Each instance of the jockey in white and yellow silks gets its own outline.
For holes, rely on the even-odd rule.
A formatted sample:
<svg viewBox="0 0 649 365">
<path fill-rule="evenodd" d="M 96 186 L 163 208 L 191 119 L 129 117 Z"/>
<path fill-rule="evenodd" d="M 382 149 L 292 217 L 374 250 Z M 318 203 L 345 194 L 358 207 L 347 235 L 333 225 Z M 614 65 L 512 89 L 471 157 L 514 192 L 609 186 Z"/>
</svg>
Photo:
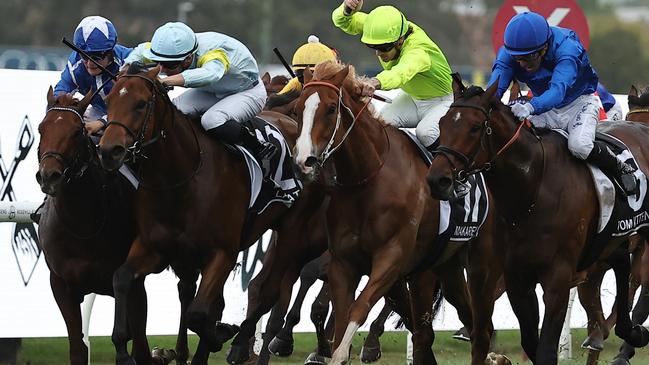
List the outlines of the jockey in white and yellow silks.
<svg viewBox="0 0 649 365">
<path fill-rule="evenodd" d="M 179 22 L 169 22 L 156 30 L 151 41 L 138 45 L 124 62 L 129 63 L 140 61 L 152 61 L 158 63 L 167 77 L 162 80 L 163 85 L 180 86 L 191 88 L 173 100 L 180 111 L 191 116 L 201 116 L 201 124 L 208 134 L 219 140 L 233 144 L 240 144 L 249 149 L 258 160 L 271 158 L 275 152 L 275 147 L 270 143 L 259 141 L 254 133 L 241 123 L 253 117 L 261 111 L 266 101 L 266 90 L 260 78 L 257 62 L 246 46 L 232 37 L 216 32 L 195 33 L 189 26 Z"/>
<path fill-rule="evenodd" d="M 381 116 L 390 124 L 401 127 L 416 127 L 417 137 L 427 149 L 432 150 L 436 147 L 436 142 L 439 136 L 439 119 L 444 116 L 453 100 L 451 69 L 442 51 L 419 26 L 407 20 L 399 10 L 392 6 L 380 6 L 368 13 L 358 11 L 363 2 L 359 0 L 344 0 L 344 3 L 333 11 L 332 18 L 334 24 L 348 34 L 362 34 L 361 42 L 374 49 L 384 70 L 370 80 L 363 89 L 363 95 L 370 95 L 376 90 L 385 90 L 398 89 L 402 90 L 392 103 L 385 106 L 381 111 Z"/>
<path fill-rule="evenodd" d="M 337 60 L 337 52 L 320 42 L 319 38 L 314 35 L 310 35 L 306 44 L 303 45 L 298 48 L 293 55 L 291 68 L 297 76 L 291 79 L 278 94 L 284 94 L 293 91 L 301 92 L 303 80 L 303 72 L 306 67 L 310 67 L 312 69 L 319 63 L 331 60 L 332 61 Z"/>
</svg>

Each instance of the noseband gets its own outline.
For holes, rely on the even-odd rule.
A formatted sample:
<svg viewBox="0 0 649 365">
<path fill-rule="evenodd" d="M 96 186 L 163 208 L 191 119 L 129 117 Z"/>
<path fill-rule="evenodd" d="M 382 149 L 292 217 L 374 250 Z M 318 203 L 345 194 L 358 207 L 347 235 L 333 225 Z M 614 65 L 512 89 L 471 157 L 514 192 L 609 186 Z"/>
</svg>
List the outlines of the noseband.
<svg viewBox="0 0 649 365">
<path fill-rule="evenodd" d="M 59 152 L 53 151 L 47 151 L 39 156 L 39 164 L 43 161 L 49 158 L 53 158 L 61 164 L 63 168 L 63 175 L 66 179 L 66 181 L 81 177 L 85 172 L 90 161 L 81 161 L 81 153 L 78 149 L 71 159 Z M 80 129 L 79 134 L 84 140 L 88 139 L 88 135 L 84 126 L 83 117 L 79 112 L 79 111 L 71 107 L 57 106 L 47 109 L 46 114 L 52 111 L 61 111 L 70 112 L 76 115 L 80 122 Z M 88 141 L 87 146 L 91 156 L 94 151 L 93 144 Z"/>
</svg>

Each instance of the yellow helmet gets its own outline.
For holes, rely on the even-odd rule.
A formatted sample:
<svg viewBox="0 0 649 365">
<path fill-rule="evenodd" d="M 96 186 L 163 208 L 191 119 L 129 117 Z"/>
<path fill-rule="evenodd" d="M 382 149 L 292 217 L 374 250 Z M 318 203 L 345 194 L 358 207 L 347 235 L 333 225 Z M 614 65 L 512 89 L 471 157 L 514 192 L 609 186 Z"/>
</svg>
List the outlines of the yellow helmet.
<svg viewBox="0 0 649 365">
<path fill-rule="evenodd" d="M 300 70 L 306 68 L 307 66 L 312 68 L 317 64 L 329 60 L 336 60 L 336 55 L 335 51 L 320 42 L 317 36 L 311 35 L 308 38 L 308 42 L 297 49 L 293 56 L 292 63 L 292 67 L 294 71 Z"/>
<path fill-rule="evenodd" d="M 392 6 L 379 6 L 370 12 L 365 19 L 361 41 L 363 43 L 371 45 L 376 45 L 396 42 L 400 37 L 406 34 L 409 27 L 409 23 L 401 12 L 396 8 Z"/>
</svg>

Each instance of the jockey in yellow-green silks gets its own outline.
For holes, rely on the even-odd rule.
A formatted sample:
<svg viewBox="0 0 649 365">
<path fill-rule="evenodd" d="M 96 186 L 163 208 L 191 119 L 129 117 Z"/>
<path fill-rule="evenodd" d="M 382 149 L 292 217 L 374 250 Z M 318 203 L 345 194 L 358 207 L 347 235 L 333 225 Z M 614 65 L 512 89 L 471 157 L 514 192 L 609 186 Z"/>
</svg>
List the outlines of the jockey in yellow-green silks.
<svg viewBox="0 0 649 365">
<path fill-rule="evenodd" d="M 385 90 L 398 89 L 402 90 L 392 103 L 381 109 L 381 116 L 386 122 L 399 127 L 416 127 L 416 135 L 423 145 L 430 151 L 435 149 L 439 135 L 439 119 L 444 116 L 453 100 L 451 69 L 442 51 L 419 26 L 409 21 L 399 10 L 392 6 L 380 6 L 368 13 L 359 12 L 363 0 L 346 0 L 332 12 L 332 18 L 334 25 L 351 35 L 362 34 L 361 42 L 374 49 L 384 70 L 369 80 L 363 89 L 363 94 L 369 96 L 376 90 Z"/>
</svg>

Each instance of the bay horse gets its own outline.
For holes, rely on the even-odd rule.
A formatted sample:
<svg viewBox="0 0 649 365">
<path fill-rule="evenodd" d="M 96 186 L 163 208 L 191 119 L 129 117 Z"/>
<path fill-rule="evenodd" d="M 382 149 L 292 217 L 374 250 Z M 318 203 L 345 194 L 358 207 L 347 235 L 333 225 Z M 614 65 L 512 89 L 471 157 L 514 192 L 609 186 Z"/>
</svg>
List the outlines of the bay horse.
<svg viewBox="0 0 649 365">
<path fill-rule="evenodd" d="M 436 364 L 431 347 L 434 339 L 431 323 L 433 295 L 431 277 L 421 270 L 431 265 L 428 258 L 439 229 L 439 201 L 432 199 L 425 178 L 427 166 L 414 145 L 406 135 L 373 116 L 368 101 L 361 98 L 361 82 L 354 76 L 353 68 L 330 62 L 317 64 L 313 75 L 310 69 L 305 70 L 305 86 L 295 106 L 300 133 L 294 156 L 295 162 L 307 179 L 317 175 L 321 168 L 331 165 L 336 172 L 336 187 L 330 192 L 331 200 L 327 213 L 327 222 L 332 258 L 329 268 L 329 278 L 336 317 L 335 321 L 334 352 L 331 363 L 337 365 L 347 363 L 352 338 L 378 299 L 393 289 L 396 282 L 407 279 L 411 293 L 414 354 L 414 364 Z M 500 274 L 497 255 L 493 254 L 494 215 L 490 211 L 478 239 L 470 245 L 469 286 L 470 290 L 472 322 L 472 364 L 484 364 L 493 327 L 491 320 L 494 286 Z M 463 265 L 455 252 L 461 245 L 450 244 L 441 263 L 436 262 L 435 273 L 451 287 L 464 287 Z M 358 298 L 354 300 L 354 292 L 362 274 L 369 274 L 369 281 Z"/>
<path fill-rule="evenodd" d="M 83 342 L 80 307 L 85 294 L 94 293 L 113 296 L 112 276 L 115 270 L 124 262 L 135 235 L 135 221 L 133 205 L 135 188 L 119 174 L 108 174 L 99 165 L 95 146 L 84 128 L 83 115 L 91 99 L 91 94 L 86 95 L 80 102 L 67 93 L 55 98 L 51 86 L 47 94 L 47 110 L 44 118 L 39 125 L 40 141 L 38 149 L 39 166 L 36 178 L 42 190 L 47 196 L 38 228 L 40 241 L 50 273 L 50 283 L 53 294 L 66 324 L 69 342 L 69 363 L 75 365 L 88 364 L 88 349 Z M 147 308 L 143 280 L 134 283 L 129 303 L 134 309 L 128 318 L 129 327 L 128 334 L 133 340 L 133 356 L 138 364 L 166 363 L 164 359 L 151 357 L 145 331 L 144 313 L 137 310 Z M 186 328 L 183 336 L 181 327 L 176 346 L 176 352 L 179 363 L 184 363 L 188 355 Z"/>
<path fill-rule="evenodd" d="M 278 75 L 271 77 L 269 73 L 265 72 L 261 77 L 262 81 L 264 85 L 268 96 L 274 95 L 281 91 L 284 87 L 289 81 L 288 77 L 284 75 Z"/>
<path fill-rule="evenodd" d="M 599 206 L 592 178 L 585 164 L 572 156 L 568 151 L 565 139 L 556 133 L 536 134 L 536 130 L 516 121 L 510 109 L 494 96 L 498 82 L 485 91 L 478 87 L 465 88 L 458 76 L 453 82 L 455 100 L 448 112 L 440 121 L 441 134 L 437 157 L 433 161 L 427 177 L 433 196 L 442 199 L 451 198 L 456 180 L 479 171 L 483 172 L 498 207 L 499 219 L 506 224 L 505 279 L 509 300 L 519 321 L 522 347 L 534 364 L 557 364 L 557 350 L 561 329 L 565 318 L 570 288 L 574 283 L 580 259 L 589 246 L 598 224 Z M 649 341 L 649 333 L 642 326 L 633 326 L 628 313 L 628 292 L 630 264 L 627 254 L 610 261 L 616 276 L 618 310 L 615 333 L 636 347 L 645 346 Z M 598 128 L 614 135 L 625 142 L 633 152 L 642 171 L 646 174 L 649 168 L 647 157 L 639 147 L 649 138 L 649 128 L 635 124 L 616 122 L 600 124 Z M 538 302 L 534 289 L 537 282 L 543 287 L 545 308 L 540 337 L 538 332 L 539 316 Z M 597 258 L 607 258 L 626 238 L 620 237 L 610 241 Z M 643 228 L 638 232 L 646 238 L 647 230 Z"/>
<path fill-rule="evenodd" d="M 122 72 L 115 84 L 116 91 L 107 96 L 109 123 L 100 142 L 101 164 L 105 169 L 114 170 L 120 167 L 128 156 L 142 157 L 139 174 L 140 186 L 136 195 L 136 211 L 138 239 L 134 241 L 125 262 L 116 272 L 113 281 L 116 299 L 115 323 L 112 338 L 116 347 L 118 364 L 130 362 L 126 349 L 126 314 L 132 309 L 125 307 L 132 283 L 151 273 L 159 272 L 169 265 L 186 270 L 200 270 L 202 278 L 198 291 L 186 311 L 187 326 L 198 335 L 211 352 L 219 351 L 224 343 L 236 333 L 238 327 L 215 322 L 221 318 L 224 305 L 223 292 L 224 281 L 234 266 L 239 251 L 248 247 L 264 232 L 275 225 L 288 208 L 282 203 L 271 204 L 244 230 L 250 196 L 250 187 L 247 166 L 242 158 L 228 151 L 225 145 L 215 142 L 201 131 L 201 127 L 175 108 L 158 78 L 159 66 L 147 72 L 140 66 L 132 64 L 129 69 Z M 274 123 L 293 123 L 281 115 Z"/>
</svg>

